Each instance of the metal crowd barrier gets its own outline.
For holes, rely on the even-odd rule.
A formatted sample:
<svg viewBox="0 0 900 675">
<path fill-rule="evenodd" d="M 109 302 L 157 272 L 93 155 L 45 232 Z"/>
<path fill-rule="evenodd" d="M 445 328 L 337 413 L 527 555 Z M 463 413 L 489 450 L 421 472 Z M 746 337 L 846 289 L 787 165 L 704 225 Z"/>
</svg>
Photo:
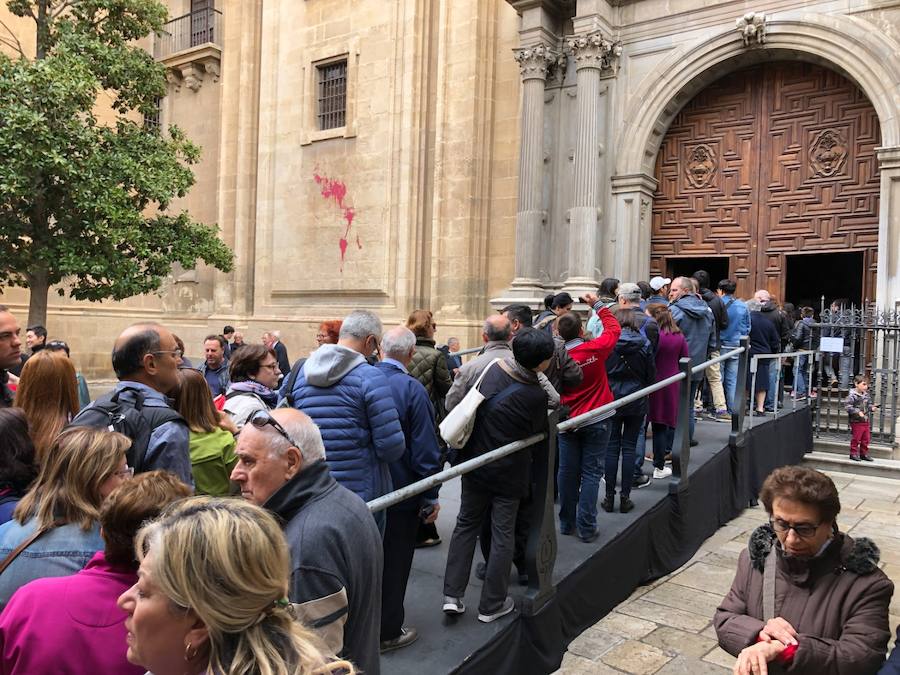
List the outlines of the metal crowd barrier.
<svg viewBox="0 0 900 675">
<path fill-rule="evenodd" d="M 731 358 L 739 357 L 737 383 L 746 382 L 749 368 L 749 337 L 741 337 L 739 347 L 694 366 L 689 358 L 679 359 L 679 373 L 593 410 L 559 423 L 556 410 L 549 413 L 549 432 L 534 435 L 505 445 L 366 503 L 371 512 L 381 511 L 451 480 L 514 453 L 547 441 L 546 452 L 534 452 L 532 467 L 533 482 L 532 517 L 526 547 L 525 563 L 529 581 L 521 607 L 522 614 L 532 616 L 546 604 L 555 592 L 552 580 L 557 548 L 554 505 L 554 477 L 557 435 L 612 417 L 619 408 L 675 383 L 679 383 L 679 409 L 672 451 L 672 475 L 669 481 L 669 494 L 676 497 L 688 487 L 688 471 L 690 456 L 690 417 L 693 407 L 690 376 Z M 740 442 L 746 410 L 746 396 L 735 396 L 737 409 L 732 415 L 730 442 L 733 446 Z M 480 347 L 458 351 L 457 356 L 481 351 Z"/>
<path fill-rule="evenodd" d="M 761 360 L 773 360 L 777 367 L 774 398 L 773 413 L 776 418 L 784 411 L 784 406 L 779 407 L 782 391 L 782 362 L 789 358 L 794 358 L 793 368 L 794 388 L 791 395 L 791 411 L 795 410 L 797 401 L 796 384 L 800 372 L 799 365 L 800 356 L 809 356 L 806 371 L 806 379 L 807 395 L 808 397 L 812 386 L 812 375 L 814 368 L 814 363 L 819 357 L 821 352 L 814 350 L 801 350 L 776 354 L 760 354 L 752 356 L 750 365 L 751 379 L 750 391 L 751 401 L 755 402 L 755 391 L 757 379 L 758 365 Z M 758 415 L 753 404 L 750 411 L 750 428 L 754 423 L 754 418 Z"/>
</svg>

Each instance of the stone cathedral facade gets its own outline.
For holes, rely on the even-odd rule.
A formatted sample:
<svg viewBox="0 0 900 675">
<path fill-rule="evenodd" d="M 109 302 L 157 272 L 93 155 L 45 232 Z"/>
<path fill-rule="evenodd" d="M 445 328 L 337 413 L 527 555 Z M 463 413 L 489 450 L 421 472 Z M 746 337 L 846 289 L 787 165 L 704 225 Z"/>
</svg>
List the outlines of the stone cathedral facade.
<svg viewBox="0 0 900 675">
<path fill-rule="evenodd" d="M 145 45 L 167 69 L 168 88 L 156 123 L 178 125 L 204 149 L 195 188 L 178 206 L 218 226 L 237 257 L 234 273 L 176 270 L 162 294 L 118 303 L 76 303 L 50 295 L 49 334 L 68 339 L 84 371 L 107 375 L 110 341 L 127 323 L 148 318 L 169 324 L 198 355 L 203 337 L 228 322 L 256 341 L 263 330 L 280 329 L 293 358 L 310 351 L 318 322 L 360 307 L 374 308 L 390 325 L 421 306 L 436 311 L 439 341 L 454 335 L 473 345 L 485 313 L 514 299 L 535 304 L 561 288 L 578 295 L 608 276 L 634 280 L 706 269 L 716 278 L 735 277 L 742 295 L 761 287 L 794 303 L 818 303 L 822 295 L 893 306 L 900 298 L 900 1 L 692 0 L 168 0 L 171 22 Z M 2 299 L 24 320 L 28 292 L 7 289 Z M 27 36 L 28 25 L 0 16 Z"/>
</svg>

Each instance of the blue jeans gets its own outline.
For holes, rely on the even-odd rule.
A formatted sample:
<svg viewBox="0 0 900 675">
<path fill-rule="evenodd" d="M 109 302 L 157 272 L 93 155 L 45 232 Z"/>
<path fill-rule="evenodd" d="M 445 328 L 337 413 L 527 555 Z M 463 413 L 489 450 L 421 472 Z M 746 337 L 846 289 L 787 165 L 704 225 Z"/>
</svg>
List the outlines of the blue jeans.
<svg viewBox="0 0 900 675">
<path fill-rule="evenodd" d="M 567 432 L 558 435 L 559 455 L 558 483 L 559 487 L 560 530 L 565 533 L 571 533 L 577 526 L 578 534 L 585 537 L 592 535 L 596 527 L 597 503 L 600 479 L 603 475 L 603 464 L 610 433 L 610 420 L 605 420 Z"/>
<path fill-rule="evenodd" d="M 768 380 L 768 388 L 765 400 L 765 410 L 773 410 L 777 393 L 779 373 L 780 373 L 780 364 L 776 359 L 771 359 L 769 367 Z"/>
<path fill-rule="evenodd" d="M 614 497 L 620 455 L 622 467 L 620 493 L 623 498 L 627 498 L 630 494 L 633 482 L 635 465 L 634 454 L 641 426 L 645 419 L 645 415 L 627 415 L 617 412 L 611 421 L 612 430 L 606 453 L 605 464 L 606 496 L 610 498 Z"/>
<path fill-rule="evenodd" d="M 735 395 L 737 378 L 739 363 L 739 357 L 735 356 L 720 363 L 723 387 L 728 411 L 732 414 L 736 414 L 738 405 L 735 400 Z M 729 351 L 738 347 L 740 345 L 723 345 L 721 349 L 723 353 Z"/>
<path fill-rule="evenodd" d="M 695 411 L 694 402 L 699 388 L 702 383 L 702 379 L 697 381 L 691 381 L 690 394 L 690 407 L 689 432 L 690 440 L 693 440 L 695 428 Z"/>
<path fill-rule="evenodd" d="M 806 395 L 808 392 L 808 373 L 809 359 L 808 355 L 802 355 L 798 357 L 798 363 L 795 381 L 795 391 L 798 396 Z"/>
<path fill-rule="evenodd" d="M 635 475 L 637 475 L 641 472 L 646 453 L 646 432 L 647 426 L 646 415 L 640 428 L 635 451 Z"/>
</svg>

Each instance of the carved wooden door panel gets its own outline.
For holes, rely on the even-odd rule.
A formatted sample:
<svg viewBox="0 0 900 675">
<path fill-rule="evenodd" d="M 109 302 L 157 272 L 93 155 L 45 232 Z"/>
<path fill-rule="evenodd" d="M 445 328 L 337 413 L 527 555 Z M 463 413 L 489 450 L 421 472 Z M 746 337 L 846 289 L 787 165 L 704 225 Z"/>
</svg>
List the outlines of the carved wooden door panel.
<svg viewBox="0 0 900 675">
<path fill-rule="evenodd" d="M 855 85 L 833 71 L 801 62 L 775 62 L 732 73 L 701 92 L 683 108 L 670 127 L 657 157 L 656 174 L 659 185 L 653 201 L 651 267 L 653 274 L 666 272 L 668 260 L 674 257 L 728 257 L 730 276 L 738 281 L 738 293 L 745 297 L 763 286 L 783 300 L 786 254 L 866 250 L 868 294 L 872 297 L 877 246 L 879 181 L 874 149 L 880 141 L 877 117 L 870 103 Z"/>
</svg>

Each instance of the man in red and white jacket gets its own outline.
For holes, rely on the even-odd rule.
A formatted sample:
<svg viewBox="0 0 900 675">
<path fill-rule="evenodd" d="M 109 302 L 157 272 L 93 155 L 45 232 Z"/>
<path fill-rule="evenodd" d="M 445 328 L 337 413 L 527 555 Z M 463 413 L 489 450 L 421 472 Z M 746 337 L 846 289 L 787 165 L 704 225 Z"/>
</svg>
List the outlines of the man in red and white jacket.
<svg viewBox="0 0 900 675">
<path fill-rule="evenodd" d="M 558 435 L 560 453 L 558 475 L 560 514 L 560 529 L 562 534 L 577 534 L 584 543 L 594 541 L 598 535 L 596 521 L 599 481 L 602 476 L 606 447 L 610 433 L 609 421 L 604 419 Z M 605 364 L 621 333 L 621 327 L 609 309 L 592 294 L 586 294 L 583 299 L 593 307 L 603 327 L 600 337 L 585 341 L 581 319 L 572 312 L 558 318 L 558 333 L 565 340 L 568 353 L 581 367 L 584 379 L 580 385 L 562 394 L 562 404 L 569 407 L 571 417 L 575 417 L 613 401 L 613 396 L 608 385 Z"/>
</svg>

